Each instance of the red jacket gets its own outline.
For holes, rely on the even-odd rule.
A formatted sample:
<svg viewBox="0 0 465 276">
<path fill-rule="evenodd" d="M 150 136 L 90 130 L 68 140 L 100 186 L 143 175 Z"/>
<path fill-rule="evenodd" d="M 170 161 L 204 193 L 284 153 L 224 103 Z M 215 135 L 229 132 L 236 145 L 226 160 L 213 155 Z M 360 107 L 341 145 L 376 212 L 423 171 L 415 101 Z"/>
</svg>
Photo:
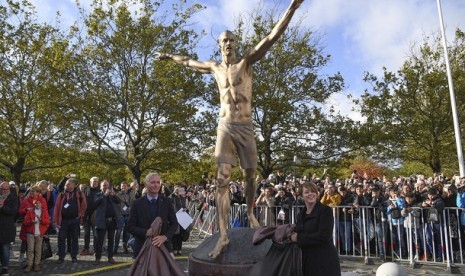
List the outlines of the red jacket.
<svg viewBox="0 0 465 276">
<path fill-rule="evenodd" d="M 21 203 L 20 207 L 18 211 L 19 215 L 24 215 L 26 214 L 28 210 L 26 209 L 30 208 L 34 209 L 34 205 L 33 202 L 34 200 L 29 194 Z M 40 200 L 42 205 L 42 209 L 46 211 L 48 214 L 48 210 L 46 200 L 41 196 L 43 195 L 38 195 L 36 199 Z M 19 234 L 20 239 L 25 241 L 26 239 L 26 229 L 24 224 L 24 220 L 23 219 L 23 224 L 21 225 L 20 236 Z"/>
<path fill-rule="evenodd" d="M 84 223 L 83 222 L 83 219 L 87 209 L 87 203 L 85 194 L 76 189 L 72 192 L 76 195 L 78 208 L 78 216 L 80 220 L 80 224 Z M 64 202 L 65 194 L 65 192 L 61 192 L 58 196 L 55 203 L 53 218 L 55 225 L 60 226 L 61 226 L 62 218 L 61 213 Z"/>
<path fill-rule="evenodd" d="M 24 215 L 26 214 L 28 210 L 26 209 L 30 208 L 34 209 L 34 204 L 33 202 L 34 200 L 29 194 L 21 203 L 19 210 L 18 209 L 19 215 Z M 39 194 L 36 199 L 40 200 L 42 205 L 42 208 L 46 210 L 48 213 L 48 209 L 46 200 Z"/>
<path fill-rule="evenodd" d="M 35 230 L 35 223 L 32 222 L 35 220 L 36 215 L 34 211 L 35 210 L 29 210 L 26 214 L 25 219 L 24 217 L 23 223 L 26 233 L 34 234 Z M 48 213 L 47 208 L 42 208 L 42 212 L 39 225 L 40 235 L 41 236 L 45 235 L 46 232 L 50 224 L 50 218 Z"/>
</svg>

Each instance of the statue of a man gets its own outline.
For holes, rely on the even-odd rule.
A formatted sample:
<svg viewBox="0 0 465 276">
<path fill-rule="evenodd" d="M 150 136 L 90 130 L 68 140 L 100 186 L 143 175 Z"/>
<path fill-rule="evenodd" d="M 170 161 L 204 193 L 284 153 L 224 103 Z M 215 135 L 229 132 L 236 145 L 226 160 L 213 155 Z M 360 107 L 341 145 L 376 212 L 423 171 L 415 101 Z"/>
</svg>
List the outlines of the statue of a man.
<svg viewBox="0 0 465 276">
<path fill-rule="evenodd" d="M 194 60 L 189 57 L 175 55 L 164 53 L 158 53 L 159 59 L 170 59 L 179 64 L 194 68 L 203 73 L 210 73 L 214 75 L 220 92 L 220 107 L 215 154 L 217 166 L 217 183 L 216 204 L 218 212 L 220 236 L 215 247 L 208 255 L 215 259 L 228 244 L 227 227 L 230 204 L 228 185 L 232 169 L 236 164 L 236 152 L 239 158 L 245 181 L 244 191 L 247 207 L 247 214 L 252 228 L 258 228 L 259 224 L 253 213 L 253 205 L 256 185 L 255 180 L 257 164 L 257 153 L 252 121 L 252 65 L 261 59 L 286 29 L 297 8 L 302 4 L 303 0 L 293 0 L 286 12 L 273 29 L 259 44 L 244 54 L 242 58 L 236 57 L 236 39 L 232 32 L 226 31 L 220 34 L 218 41 L 222 56 L 222 62 L 206 61 L 202 62 Z"/>
</svg>

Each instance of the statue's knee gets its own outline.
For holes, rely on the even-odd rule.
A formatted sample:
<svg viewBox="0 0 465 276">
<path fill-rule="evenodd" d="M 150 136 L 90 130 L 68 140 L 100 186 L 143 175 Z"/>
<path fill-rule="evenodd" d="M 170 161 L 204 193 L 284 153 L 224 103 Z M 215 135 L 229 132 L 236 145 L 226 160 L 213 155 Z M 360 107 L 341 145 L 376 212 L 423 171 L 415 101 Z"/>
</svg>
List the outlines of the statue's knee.
<svg viewBox="0 0 465 276">
<path fill-rule="evenodd" d="M 230 173 L 223 172 L 219 172 L 217 177 L 217 181 L 221 183 L 225 183 L 226 182 L 230 179 Z"/>
<path fill-rule="evenodd" d="M 227 184 L 227 182 L 226 184 L 228 178 L 218 178 L 217 181 L 219 186 L 223 186 Z"/>
</svg>

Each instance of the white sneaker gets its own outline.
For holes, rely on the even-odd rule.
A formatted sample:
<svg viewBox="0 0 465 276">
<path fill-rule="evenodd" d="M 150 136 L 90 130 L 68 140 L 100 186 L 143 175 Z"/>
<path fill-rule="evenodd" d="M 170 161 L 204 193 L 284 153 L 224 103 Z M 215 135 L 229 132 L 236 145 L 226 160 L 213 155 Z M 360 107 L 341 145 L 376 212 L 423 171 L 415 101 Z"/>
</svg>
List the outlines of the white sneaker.
<svg viewBox="0 0 465 276">
<path fill-rule="evenodd" d="M 25 260 L 25 258 L 24 253 L 20 253 L 18 260 L 19 263 L 23 263 Z"/>
</svg>

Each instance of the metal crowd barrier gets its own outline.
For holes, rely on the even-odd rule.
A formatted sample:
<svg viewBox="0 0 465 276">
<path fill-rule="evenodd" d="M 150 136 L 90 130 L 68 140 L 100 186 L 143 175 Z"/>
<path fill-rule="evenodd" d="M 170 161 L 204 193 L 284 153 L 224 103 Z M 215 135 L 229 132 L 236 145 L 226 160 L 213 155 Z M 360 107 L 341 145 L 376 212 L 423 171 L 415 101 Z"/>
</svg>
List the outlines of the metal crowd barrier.
<svg viewBox="0 0 465 276">
<path fill-rule="evenodd" d="M 443 210 L 442 214 L 438 214 L 437 220 L 433 220 L 427 215 L 431 208 L 411 207 L 407 212 L 403 211 L 400 218 L 394 219 L 378 208 L 370 207 L 337 206 L 333 208 L 334 224 L 333 237 L 334 243 L 340 253 L 340 256 L 363 258 L 367 264 L 374 258 L 389 259 L 393 261 L 406 262 L 413 268 L 417 264 L 426 264 L 445 265 L 449 272 L 455 266 L 463 266 L 465 254 L 464 249 L 465 240 L 463 236 L 465 226 L 460 225 L 460 215 L 465 209 L 448 207 Z"/>
<path fill-rule="evenodd" d="M 413 268 L 416 264 L 445 265 L 447 270 L 451 271 L 454 266 L 465 266 L 465 258 L 465 226 L 460 224 L 460 216 L 465 209 L 446 207 L 435 221 L 428 218 L 429 208 L 412 207 L 408 212 L 402 212 L 402 218 L 394 219 L 378 208 L 363 206 L 356 208 L 352 206 L 332 206 L 334 219 L 333 236 L 333 241 L 341 257 L 348 258 L 362 258 L 367 265 L 375 259 L 388 260 L 408 263 Z M 293 206 L 287 210 L 281 207 L 255 206 L 254 213 L 261 226 L 295 223 L 298 214 L 304 206 Z M 198 237 L 207 237 L 218 231 L 216 220 L 216 208 L 208 205 L 199 208 L 193 205 L 188 211 L 194 211 L 191 215 L 194 219 L 194 230 Z M 235 204 L 231 206 L 228 227 L 249 227 L 246 205 Z"/>
</svg>

